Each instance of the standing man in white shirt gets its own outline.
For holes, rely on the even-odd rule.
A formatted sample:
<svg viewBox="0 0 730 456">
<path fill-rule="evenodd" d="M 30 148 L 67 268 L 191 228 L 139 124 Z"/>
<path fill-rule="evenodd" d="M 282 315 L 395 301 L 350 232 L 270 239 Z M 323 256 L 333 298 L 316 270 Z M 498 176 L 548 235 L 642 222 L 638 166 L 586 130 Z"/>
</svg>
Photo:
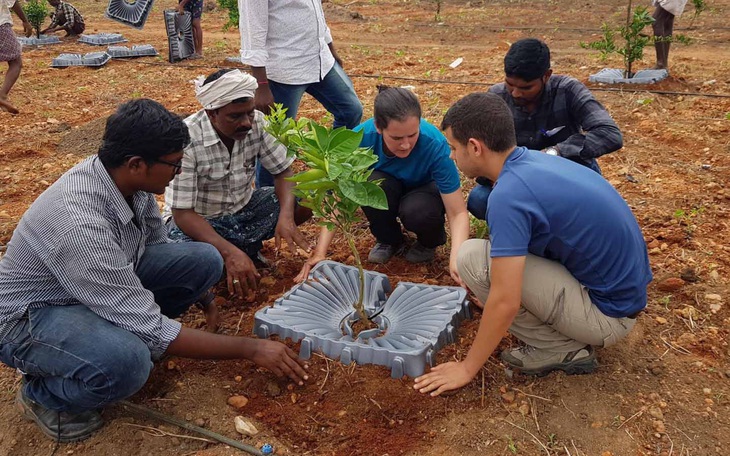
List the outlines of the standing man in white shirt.
<svg viewBox="0 0 730 456">
<path fill-rule="evenodd" d="M 334 128 L 344 126 L 352 129 L 360 123 L 362 116 L 362 105 L 355 92 L 351 81 L 342 68 L 342 62 L 335 49 L 330 31 L 325 21 L 321 0 L 290 0 L 285 2 L 272 0 L 238 0 L 239 14 L 239 28 L 241 35 L 241 62 L 252 67 L 252 73 L 259 85 L 255 95 L 256 108 L 266 114 L 274 102 L 283 104 L 289 116 L 295 118 L 303 93 L 307 92 L 321 103 L 334 117 Z M 273 186 L 273 176 L 264 169 L 257 165 L 256 187 Z"/>
</svg>

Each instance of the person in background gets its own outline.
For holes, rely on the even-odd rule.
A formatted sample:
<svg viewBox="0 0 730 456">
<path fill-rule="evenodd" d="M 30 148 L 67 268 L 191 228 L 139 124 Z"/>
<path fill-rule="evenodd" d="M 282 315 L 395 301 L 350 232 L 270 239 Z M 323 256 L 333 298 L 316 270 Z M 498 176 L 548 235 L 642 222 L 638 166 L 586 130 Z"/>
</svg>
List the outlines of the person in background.
<svg viewBox="0 0 730 456">
<path fill-rule="evenodd" d="M 194 50 L 194 54 L 188 58 L 193 59 L 199 59 L 203 57 L 203 31 L 201 22 L 204 4 L 204 0 L 179 0 L 177 10 L 180 15 L 183 15 L 186 11 L 190 13 L 191 17 L 191 25 L 193 36 Z"/>
<path fill-rule="evenodd" d="M 9 92 L 19 77 L 22 67 L 22 48 L 15 35 L 12 28 L 12 22 L 11 9 L 21 20 L 23 25 L 25 36 L 30 37 L 33 32 L 33 27 L 28 21 L 24 13 L 20 2 L 13 0 L 0 0 L 0 61 L 8 62 L 8 69 L 5 75 L 2 86 L 0 88 L 0 109 L 8 112 L 12 114 L 19 114 L 18 109 L 8 101 Z"/>
<path fill-rule="evenodd" d="M 295 118 L 304 92 L 308 93 L 324 106 L 333 115 L 335 128 L 342 126 L 352 129 L 361 122 L 363 109 L 350 79 L 343 69 L 343 63 L 335 48 L 330 30 L 326 23 L 321 0 L 239 0 L 239 28 L 241 36 L 241 60 L 243 64 L 250 65 L 259 85 L 255 97 L 256 108 L 266 114 L 273 103 L 280 103 L 286 108 L 288 117 Z M 273 176 L 259 164 L 257 168 L 256 187 L 273 186 Z"/>
<path fill-rule="evenodd" d="M 652 26 L 655 39 L 656 63 L 655 69 L 668 69 L 668 58 L 673 32 L 674 19 L 682 14 L 688 0 L 652 0 L 652 5 L 656 7 L 652 16 L 655 20 Z"/>
<path fill-rule="evenodd" d="M 63 30 L 66 32 L 65 36 L 70 37 L 77 36 L 84 32 L 85 28 L 85 23 L 83 18 L 79 11 L 71 4 L 60 0 L 48 0 L 49 4 L 55 8 L 51 16 L 51 22 L 49 26 L 40 32 L 41 34 L 52 33 Z"/>
<path fill-rule="evenodd" d="M 492 86 L 488 91 L 501 97 L 509 107 L 514 119 L 517 145 L 568 159 L 601 173 L 596 158 L 620 149 L 623 145 L 623 139 L 619 128 L 605 109 L 582 83 L 572 77 L 552 74 L 549 46 L 537 39 L 527 38 L 516 42 L 511 46 L 504 59 L 505 82 Z M 470 212 L 479 219 L 485 220 L 487 201 L 493 184 L 480 176 L 469 196 L 467 206 Z"/>
</svg>

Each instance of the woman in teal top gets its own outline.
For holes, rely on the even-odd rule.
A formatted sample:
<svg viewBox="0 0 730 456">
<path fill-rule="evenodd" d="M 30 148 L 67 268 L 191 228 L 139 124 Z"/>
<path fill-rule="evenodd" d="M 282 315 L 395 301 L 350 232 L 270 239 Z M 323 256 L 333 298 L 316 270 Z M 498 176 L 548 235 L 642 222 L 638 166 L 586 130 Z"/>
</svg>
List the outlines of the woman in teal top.
<svg viewBox="0 0 730 456">
<path fill-rule="evenodd" d="M 405 259 L 414 263 L 428 262 L 434 259 L 436 247 L 446 244 L 446 235 L 444 215 L 448 218 L 451 230 L 450 271 L 455 280 L 460 283 L 456 269 L 456 254 L 461 243 L 468 238 L 469 220 L 460 186 L 458 170 L 450 157 L 450 148 L 442 133 L 435 127 L 421 118 L 421 107 L 416 95 L 407 89 L 383 87 L 375 99 L 374 117 L 354 129 L 363 132 L 362 147 L 372 147 L 379 158 L 370 179 L 383 179 L 381 186 L 386 193 L 389 210 L 379 210 L 368 207 L 362 208 L 370 224 L 370 229 L 376 239 L 376 243 L 369 253 L 368 260 L 374 263 L 385 263 L 406 246 L 401 227 L 416 234 L 416 242 L 406 251 Z M 296 280 L 300 281 L 306 278 L 312 266 L 326 257 L 327 249 L 335 233 L 324 228 L 317 245 Z"/>
</svg>

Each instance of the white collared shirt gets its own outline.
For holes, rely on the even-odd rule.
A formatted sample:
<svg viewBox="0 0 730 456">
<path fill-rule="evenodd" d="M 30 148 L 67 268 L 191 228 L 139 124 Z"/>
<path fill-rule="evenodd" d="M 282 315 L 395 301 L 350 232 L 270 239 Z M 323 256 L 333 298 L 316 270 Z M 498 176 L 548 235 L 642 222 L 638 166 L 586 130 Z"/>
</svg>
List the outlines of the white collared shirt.
<svg viewBox="0 0 730 456">
<path fill-rule="evenodd" d="M 6 24 L 13 24 L 10 8 L 12 8 L 16 1 L 17 0 L 0 0 L 0 26 Z"/>
<path fill-rule="evenodd" d="M 331 33 L 325 21 L 321 0 L 238 0 L 239 14 L 239 28 L 241 36 L 241 62 L 254 67 L 266 67 L 267 77 L 271 80 L 279 83 L 297 85 L 319 82 L 333 68 L 335 60 L 328 46 L 332 41 Z"/>
</svg>

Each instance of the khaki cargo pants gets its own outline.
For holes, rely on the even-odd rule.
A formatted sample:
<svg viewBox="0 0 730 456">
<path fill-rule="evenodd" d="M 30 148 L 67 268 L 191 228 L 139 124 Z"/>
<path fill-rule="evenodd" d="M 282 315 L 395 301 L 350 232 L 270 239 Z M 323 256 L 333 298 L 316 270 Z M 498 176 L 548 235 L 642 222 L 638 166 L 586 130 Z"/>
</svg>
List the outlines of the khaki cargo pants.
<svg viewBox="0 0 730 456">
<path fill-rule="evenodd" d="M 636 322 L 633 318 L 615 318 L 604 315 L 591 301 L 587 290 L 560 263 L 528 254 L 526 258 L 522 289 L 521 307 L 508 331 L 526 344 L 551 352 L 571 352 L 589 345 L 600 347 L 608 347 L 627 335 Z M 470 239 L 463 244 L 458 253 L 458 271 L 463 281 L 476 296 L 482 305 L 486 302 L 490 287 L 491 245 L 488 240 Z"/>
</svg>

